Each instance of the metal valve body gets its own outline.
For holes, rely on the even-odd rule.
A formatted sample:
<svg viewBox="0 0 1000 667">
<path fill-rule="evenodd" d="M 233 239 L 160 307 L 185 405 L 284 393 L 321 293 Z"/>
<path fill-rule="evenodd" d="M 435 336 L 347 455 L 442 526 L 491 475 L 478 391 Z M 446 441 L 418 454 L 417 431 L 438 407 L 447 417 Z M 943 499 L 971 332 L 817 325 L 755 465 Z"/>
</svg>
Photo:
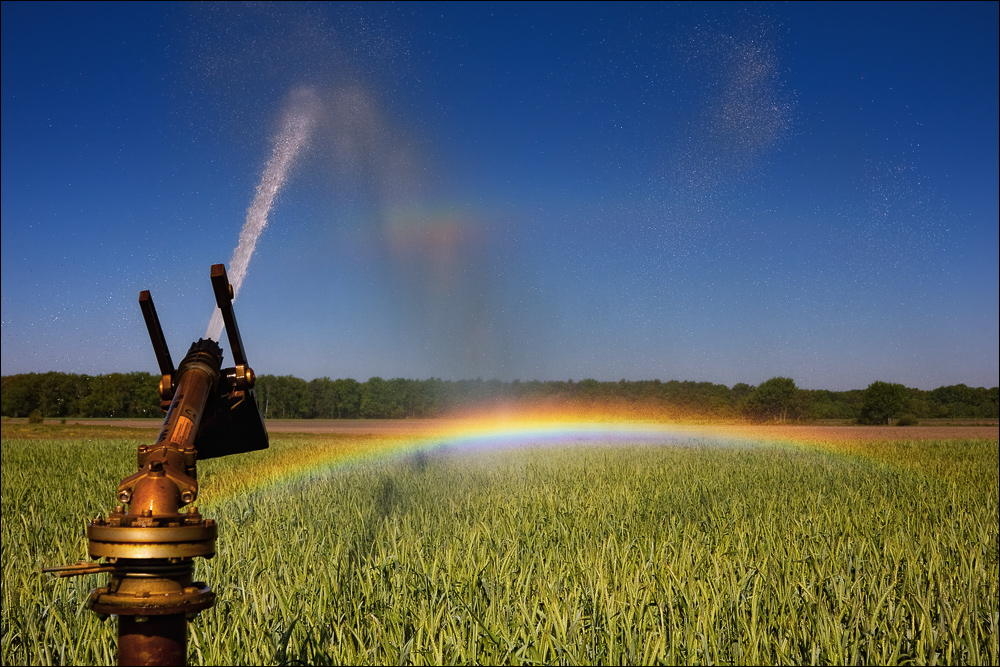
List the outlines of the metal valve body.
<svg viewBox="0 0 1000 667">
<path fill-rule="evenodd" d="M 87 525 L 88 547 L 91 559 L 106 559 L 111 565 L 109 584 L 92 592 L 88 605 L 94 612 L 119 616 L 119 664 L 183 664 L 186 660 L 186 618 L 214 605 L 215 594 L 205 583 L 193 581 L 193 558 L 214 556 L 217 528 L 214 521 L 203 519 L 195 507 L 183 514 L 179 510 L 197 498 L 197 453 L 194 443 L 205 408 L 219 380 L 222 351 L 213 340 L 201 340 L 193 345 L 176 373 L 177 382 L 163 427 L 155 444 L 138 448 L 138 471 L 119 484 L 118 500 L 129 505 L 127 512 L 121 505 L 105 519 L 96 520 Z"/>
<path fill-rule="evenodd" d="M 187 657 L 187 619 L 214 605 L 216 595 L 206 583 L 193 581 L 194 557 L 213 558 L 218 529 L 214 521 L 202 517 L 192 504 L 198 496 L 197 460 L 268 448 L 268 439 L 254 390 L 255 375 L 247 363 L 232 307 L 233 292 L 223 265 L 213 265 L 211 275 L 217 305 L 221 309 L 236 367 L 222 369 L 223 349 L 214 340 L 204 339 L 194 342 L 178 368 L 174 369 L 149 291 L 142 291 L 139 300 L 161 372 L 160 399 L 167 413 L 155 444 L 138 446 L 136 472 L 121 481 L 117 489 L 118 507 L 105 518 L 98 518 L 87 525 L 88 550 L 92 561 L 44 570 L 62 576 L 109 572 L 108 585 L 92 591 L 87 606 L 100 615 L 117 615 L 119 622 L 119 665 L 184 665 Z"/>
</svg>

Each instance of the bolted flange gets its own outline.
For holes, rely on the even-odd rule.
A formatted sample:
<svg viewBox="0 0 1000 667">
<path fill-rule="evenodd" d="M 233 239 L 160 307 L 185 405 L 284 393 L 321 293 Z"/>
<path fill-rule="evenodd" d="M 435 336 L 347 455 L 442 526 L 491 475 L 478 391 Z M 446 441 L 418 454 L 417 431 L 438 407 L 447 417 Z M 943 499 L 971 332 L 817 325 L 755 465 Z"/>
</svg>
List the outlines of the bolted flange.
<svg viewBox="0 0 1000 667">
<path fill-rule="evenodd" d="M 111 566 L 109 585 L 92 591 L 88 606 L 97 613 L 133 616 L 159 616 L 196 613 L 213 606 L 216 595 L 205 583 L 192 581 L 193 557 L 214 557 L 217 526 L 213 520 L 203 520 L 197 512 L 163 516 L 132 516 L 119 511 L 87 525 L 90 558 L 106 558 Z"/>
<path fill-rule="evenodd" d="M 99 519 L 87 525 L 90 558 L 127 559 L 174 559 L 200 557 L 214 557 L 217 526 L 213 520 L 202 520 L 199 514 L 167 516 L 137 516 L 115 513 L 109 516 L 107 520 Z"/>
</svg>

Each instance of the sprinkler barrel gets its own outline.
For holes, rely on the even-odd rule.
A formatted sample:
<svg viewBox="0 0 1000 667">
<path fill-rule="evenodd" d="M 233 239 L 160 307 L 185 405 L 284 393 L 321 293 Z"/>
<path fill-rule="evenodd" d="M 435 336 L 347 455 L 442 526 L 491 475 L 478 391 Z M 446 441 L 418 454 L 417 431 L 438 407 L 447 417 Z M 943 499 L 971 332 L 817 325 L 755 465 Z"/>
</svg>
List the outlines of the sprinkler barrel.
<svg viewBox="0 0 1000 667">
<path fill-rule="evenodd" d="M 155 444 L 138 447 L 138 471 L 122 480 L 117 488 L 118 507 L 105 518 L 99 518 L 87 525 L 88 549 L 92 561 L 43 570 L 63 577 L 102 572 L 110 573 L 108 585 L 92 591 L 87 606 L 100 615 L 116 615 L 119 619 L 119 665 L 181 665 L 186 663 L 187 620 L 214 604 L 216 595 L 205 583 L 193 581 L 194 557 L 214 557 L 217 526 L 211 519 L 204 519 L 192 504 L 198 496 L 196 460 L 268 448 L 268 437 L 254 391 L 255 376 L 247 361 L 232 307 L 233 292 L 223 264 L 212 266 L 211 278 L 218 308 L 222 311 L 235 366 L 222 369 L 223 349 L 214 341 L 206 338 L 193 343 L 179 366 L 174 369 L 149 291 L 140 292 L 140 304 L 162 376 L 159 387 L 162 406 L 167 413 Z"/>
</svg>

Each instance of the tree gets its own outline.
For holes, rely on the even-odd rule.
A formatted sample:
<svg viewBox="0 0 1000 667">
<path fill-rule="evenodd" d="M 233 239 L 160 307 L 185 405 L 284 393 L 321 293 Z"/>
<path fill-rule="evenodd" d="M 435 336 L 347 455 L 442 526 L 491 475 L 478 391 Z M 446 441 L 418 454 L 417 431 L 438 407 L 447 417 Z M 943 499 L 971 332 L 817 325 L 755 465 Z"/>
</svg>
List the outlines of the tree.
<svg viewBox="0 0 1000 667">
<path fill-rule="evenodd" d="M 896 384 L 879 381 L 875 381 L 869 385 L 863 394 L 861 412 L 857 422 L 864 424 L 890 424 L 892 417 L 899 414 L 904 408 L 906 403 L 907 389 L 901 384 Z"/>
<path fill-rule="evenodd" d="M 24 417 L 29 415 L 33 410 L 38 409 L 39 399 L 37 376 L 33 374 L 21 374 L 10 376 L 4 376 L 0 390 L 0 411 L 4 416 L 17 417 Z"/>
<path fill-rule="evenodd" d="M 257 377 L 256 386 L 260 407 L 266 419 L 283 418 L 302 418 L 310 415 L 312 398 L 308 382 L 290 375 L 285 376 L 262 375 Z"/>
<path fill-rule="evenodd" d="M 359 412 L 359 417 L 367 419 L 387 419 L 392 411 L 391 390 L 389 385 L 382 377 L 374 376 L 362 385 Z"/>
<path fill-rule="evenodd" d="M 338 394 L 335 383 L 329 377 L 315 378 L 309 382 L 309 389 L 311 397 L 311 409 L 308 416 L 314 418 L 328 419 L 337 417 L 337 410 Z"/>
<path fill-rule="evenodd" d="M 790 418 L 797 418 L 801 411 L 800 392 L 791 378 L 781 377 L 775 377 L 764 382 L 748 395 L 744 404 L 745 413 L 752 419 L 761 420 L 773 420 L 783 422 Z"/>
<path fill-rule="evenodd" d="M 362 395 L 362 384 L 353 379 L 339 379 L 334 381 L 338 393 L 337 404 L 337 410 L 336 417 L 343 418 L 354 419 L 358 417 Z"/>
</svg>

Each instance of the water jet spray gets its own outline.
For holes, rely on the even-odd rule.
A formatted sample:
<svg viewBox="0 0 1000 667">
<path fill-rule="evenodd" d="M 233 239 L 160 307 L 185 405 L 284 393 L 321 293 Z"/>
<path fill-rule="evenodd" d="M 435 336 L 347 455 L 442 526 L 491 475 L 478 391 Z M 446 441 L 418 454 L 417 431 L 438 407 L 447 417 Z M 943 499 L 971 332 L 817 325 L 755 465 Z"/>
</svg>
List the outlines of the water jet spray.
<svg viewBox="0 0 1000 667">
<path fill-rule="evenodd" d="M 118 665 L 184 665 L 187 658 L 187 620 L 213 605 L 217 596 L 206 583 L 193 581 L 194 557 L 214 557 L 217 526 L 211 519 L 204 519 L 192 504 L 198 496 L 196 461 L 268 448 L 268 437 L 254 391 L 255 376 L 247 361 L 232 305 L 234 290 L 222 263 L 211 268 L 211 280 L 216 302 L 227 332 L 234 366 L 222 369 L 223 351 L 215 340 L 201 339 L 194 343 L 178 367 L 174 368 L 149 291 L 141 291 L 139 301 L 161 373 L 159 393 L 166 416 L 155 444 L 138 446 L 138 471 L 122 480 L 117 488 L 118 507 L 105 518 L 99 518 L 87 524 L 88 550 L 92 561 L 42 570 L 63 577 L 109 572 L 109 585 L 93 590 L 86 606 L 102 616 L 118 615 Z"/>
<path fill-rule="evenodd" d="M 230 264 L 232 276 L 233 300 L 237 295 L 248 270 L 248 265 L 259 237 L 268 223 L 268 218 L 276 197 L 284 184 L 298 154 L 305 145 L 319 112 L 319 99 L 312 88 L 300 88 L 290 93 L 281 130 L 276 138 L 272 152 L 256 190 Z M 204 338 L 215 340 L 219 339 L 223 325 L 222 310 L 215 308 Z"/>
</svg>

